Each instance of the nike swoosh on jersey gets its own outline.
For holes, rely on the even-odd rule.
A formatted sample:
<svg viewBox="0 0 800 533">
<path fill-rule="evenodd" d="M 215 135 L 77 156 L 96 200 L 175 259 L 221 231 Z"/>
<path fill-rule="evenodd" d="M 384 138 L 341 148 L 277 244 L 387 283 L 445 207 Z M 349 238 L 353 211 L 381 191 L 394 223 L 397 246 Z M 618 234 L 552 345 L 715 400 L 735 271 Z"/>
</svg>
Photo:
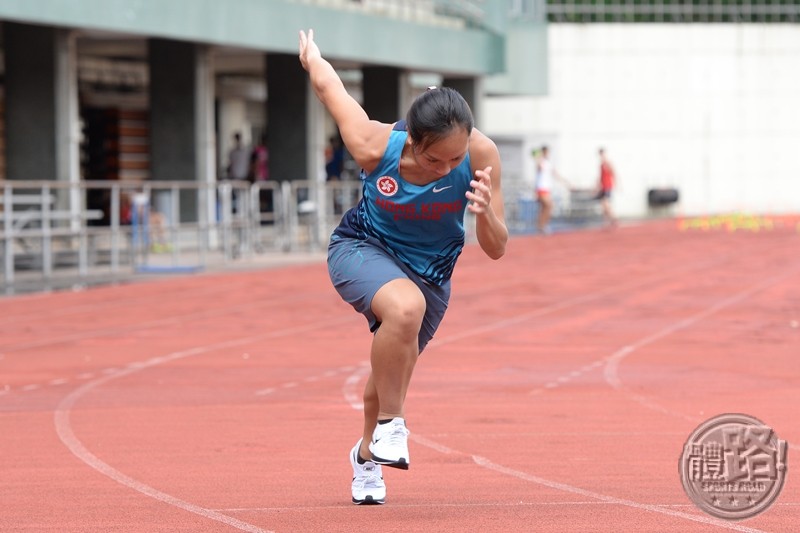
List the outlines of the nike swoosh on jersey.
<svg viewBox="0 0 800 533">
<path fill-rule="evenodd" d="M 443 191 L 447 189 L 452 188 L 452 185 L 448 186 L 445 186 L 440 188 L 434 187 L 432 190 L 433 193 L 437 193 Z"/>
</svg>

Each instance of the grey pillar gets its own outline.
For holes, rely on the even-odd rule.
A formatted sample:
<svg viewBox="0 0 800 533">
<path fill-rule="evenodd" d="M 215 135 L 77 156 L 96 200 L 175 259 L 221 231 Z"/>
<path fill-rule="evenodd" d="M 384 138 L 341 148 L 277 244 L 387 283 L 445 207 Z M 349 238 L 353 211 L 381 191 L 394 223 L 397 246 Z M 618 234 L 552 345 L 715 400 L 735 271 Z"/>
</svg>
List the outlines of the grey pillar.
<svg viewBox="0 0 800 533">
<path fill-rule="evenodd" d="M 267 100 L 267 131 L 269 138 L 269 151 L 270 179 L 281 181 L 306 179 L 310 176 L 308 164 L 307 149 L 310 139 L 307 94 L 308 81 L 306 72 L 302 67 L 296 54 L 269 54 L 266 58 L 266 75 L 268 95 Z"/>
<path fill-rule="evenodd" d="M 5 58 L 5 70 L 4 83 L 5 92 L 6 178 L 21 180 L 44 180 L 69 179 L 72 164 L 69 157 L 70 107 L 74 95 L 69 89 L 74 86 L 67 77 L 75 75 L 68 65 L 69 59 L 68 32 L 50 27 L 5 22 L 3 26 L 3 46 Z"/>
<path fill-rule="evenodd" d="M 457 90 L 464 98 L 470 107 L 477 125 L 480 123 L 480 110 L 478 105 L 480 94 L 480 82 L 475 78 L 444 78 L 441 85 Z"/>
<path fill-rule="evenodd" d="M 401 108 L 401 70 L 391 67 L 363 67 L 362 73 L 363 107 L 371 119 L 387 123 L 392 123 L 405 117 L 405 110 Z"/>
<path fill-rule="evenodd" d="M 208 64 L 208 52 L 206 47 L 192 43 L 160 39 L 150 39 L 148 50 L 150 77 L 149 93 L 150 103 L 150 174 L 152 180 L 169 181 L 206 181 L 211 170 L 207 167 L 214 164 L 206 155 L 209 148 L 209 117 L 205 115 L 213 113 L 207 99 L 214 97 L 209 92 L 210 78 Z M 181 201 L 180 210 L 182 222 L 197 220 L 196 203 L 189 201 Z"/>
</svg>

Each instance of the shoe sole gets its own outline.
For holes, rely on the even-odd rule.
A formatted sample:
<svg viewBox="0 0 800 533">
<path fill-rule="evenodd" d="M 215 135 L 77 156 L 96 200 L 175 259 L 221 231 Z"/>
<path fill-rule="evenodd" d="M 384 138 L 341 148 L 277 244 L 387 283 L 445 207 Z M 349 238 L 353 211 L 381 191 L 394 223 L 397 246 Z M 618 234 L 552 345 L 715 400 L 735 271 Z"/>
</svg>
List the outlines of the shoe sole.
<svg viewBox="0 0 800 533">
<path fill-rule="evenodd" d="M 401 458 L 397 460 L 389 460 L 378 457 L 372 454 L 371 458 L 374 463 L 389 467 L 394 468 L 405 470 L 409 470 L 409 464 L 405 458 Z"/>
<path fill-rule="evenodd" d="M 367 496 L 364 500 L 358 500 L 352 497 L 352 502 L 357 505 L 381 505 L 385 503 L 385 499 L 375 499 L 371 496 Z"/>
</svg>

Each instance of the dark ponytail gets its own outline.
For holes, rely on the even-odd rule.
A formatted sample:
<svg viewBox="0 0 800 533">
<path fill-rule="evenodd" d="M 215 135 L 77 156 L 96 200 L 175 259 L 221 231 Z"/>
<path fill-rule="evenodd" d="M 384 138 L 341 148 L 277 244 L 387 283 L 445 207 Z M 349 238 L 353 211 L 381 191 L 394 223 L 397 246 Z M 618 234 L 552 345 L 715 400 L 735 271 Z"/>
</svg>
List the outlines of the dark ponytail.
<svg viewBox="0 0 800 533">
<path fill-rule="evenodd" d="M 420 147 L 423 151 L 429 146 L 445 137 L 455 128 L 461 127 L 466 130 L 467 135 L 471 134 L 474 124 L 473 115 L 466 101 L 456 90 L 448 87 L 435 88 L 434 86 L 416 98 L 408 111 L 406 119 L 407 130 L 412 142 Z"/>
</svg>

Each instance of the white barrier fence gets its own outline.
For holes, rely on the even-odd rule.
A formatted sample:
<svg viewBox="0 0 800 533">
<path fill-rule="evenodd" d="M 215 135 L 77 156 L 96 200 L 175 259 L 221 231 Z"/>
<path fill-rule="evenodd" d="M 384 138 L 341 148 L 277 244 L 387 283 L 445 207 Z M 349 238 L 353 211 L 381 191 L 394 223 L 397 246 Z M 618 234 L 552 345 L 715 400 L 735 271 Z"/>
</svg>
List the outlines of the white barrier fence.
<svg viewBox="0 0 800 533">
<path fill-rule="evenodd" d="M 251 183 L 227 181 L 207 185 L 182 181 L 115 182 L 101 181 L 72 184 L 49 181 L 0 181 L 0 260 L 6 294 L 21 277 L 46 281 L 58 276 L 85 279 L 98 276 L 107 278 L 139 271 L 202 268 L 212 261 L 230 262 L 260 254 L 322 249 L 327 243 L 327 236 L 346 210 L 360 199 L 360 181 L 342 181 L 319 187 L 304 181 Z"/>
<path fill-rule="evenodd" d="M 74 184 L 51 181 L 15 181 L 0 181 L 0 260 L 4 293 L 11 294 L 21 282 L 48 287 L 56 279 L 72 279 L 77 285 L 121 279 L 135 273 L 188 271 L 203 269 L 212 263 L 221 264 L 251 259 L 261 255 L 324 250 L 331 232 L 345 211 L 357 203 L 361 196 L 361 181 L 347 180 L 318 185 L 308 181 L 260 182 L 227 181 L 210 184 L 182 181 L 154 181 L 134 182 L 86 181 Z M 536 206 L 520 190 L 504 190 L 507 224 L 513 233 L 532 232 Z M 468 242 L 474 238 L 474 220 L 468 215 L 466 224 Z"/>
</svg>

